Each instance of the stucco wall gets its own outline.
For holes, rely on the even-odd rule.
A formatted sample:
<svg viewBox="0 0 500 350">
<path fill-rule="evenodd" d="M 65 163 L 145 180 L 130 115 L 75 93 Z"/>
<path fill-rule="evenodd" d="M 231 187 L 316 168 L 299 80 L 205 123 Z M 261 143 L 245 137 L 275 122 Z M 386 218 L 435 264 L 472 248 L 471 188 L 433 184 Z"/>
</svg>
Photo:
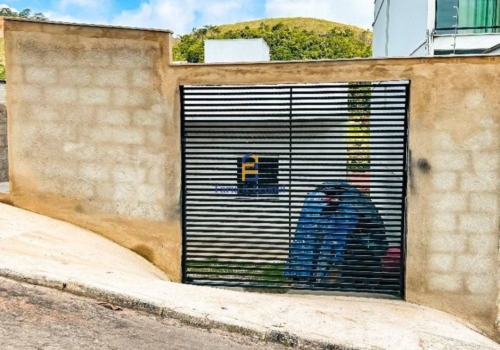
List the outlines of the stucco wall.
<svg viewBox="0 0 500 350">
<path fill-rule="evenodd" d="M 8 159 L 7 138 L 7 118 L 6 107 L 4 104 L 0 104 L 0 182 L 4 182 L 8 181 Z"/>
<path fill-rule="evenodd" d="M 411 80 L 410 129 L 411 170 L 408 191 L 407 233 L 406 300 L 440 309 L 464 318 L 492 336 L 498 336 L 496 327 L 498 287 L 498 237 L 499 163 L 500 117 L 499 108 L 500 92 L 496 87 L 500 82 L 500 76 L 496 73 L 500 65 L 500 57 L 445 57 L 428 59 L 411 58 L 403 59 L 308 62 L 232 65 L 192 65 L 174 66 L 167 76 L 173 87 L 184 84 L 242 84 L 328 82 L 404 80 Z"/>
<path fill-rule="evenodd" d="M 31 23 L 23 21 L 5 21 L 8 73 L 9 105 L 12 109 L 12 122 L 9 126 L 9 134 L 13 142 L 10 151 L 12 174 L 11 183 L 12 199 L 16 205 L 72 222 L 93 230 L 145 256 L 175 279 L 179 279 L 180 247 L 178 208 L 179 190 L 175 174 L 179 171 L 171 161 L 177 162 L 179 149 L 170 145 L 171 134 L 178 134 L 177 121 L 165 118 L 171 106 L 162 92 L 163 64 L 168 63 L 170 33 Z"/>
<path fill-rule="evenodd" d="M 146 256 L 172 276 L 178 278 L 180 273 L 181 214 L 179 209 L 180 175 L 179 84 L 249 84 L 411 80 L 410 129 L 411 168 L 408 187 L 406 297 L 408 301 L 431 306 L 465 318 L 493 337 L 498 335 L 496 328 L 498 288 L 498 230 L 500 110 L 499 69 L 500 57 L 446 57 L 379 60 L 375 59 L 277 63 L 192 65 L 170 66 L 170 44 L 167 33 L 33 23 L 6 20 L 6 30 L 10 153 L 13 190 L 10 198 L 15 205 L 84 226 Z"/>
</svg>

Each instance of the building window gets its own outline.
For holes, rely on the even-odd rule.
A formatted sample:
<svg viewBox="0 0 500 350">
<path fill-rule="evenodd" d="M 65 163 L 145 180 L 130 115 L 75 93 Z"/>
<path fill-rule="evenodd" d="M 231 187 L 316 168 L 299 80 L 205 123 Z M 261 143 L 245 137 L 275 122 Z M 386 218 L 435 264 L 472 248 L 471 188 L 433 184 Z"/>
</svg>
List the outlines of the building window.
<svg viewBox="0 0 500 350">
<path fill-rule="evenodd" d="M 458 19 L 458 34 L 483 33 L 500 33 L 500 0 L 437 0 L 436 23 L 436 32 L 439 34 L 451 34 L 455 33 L 455 28 Z"/>
</svg>

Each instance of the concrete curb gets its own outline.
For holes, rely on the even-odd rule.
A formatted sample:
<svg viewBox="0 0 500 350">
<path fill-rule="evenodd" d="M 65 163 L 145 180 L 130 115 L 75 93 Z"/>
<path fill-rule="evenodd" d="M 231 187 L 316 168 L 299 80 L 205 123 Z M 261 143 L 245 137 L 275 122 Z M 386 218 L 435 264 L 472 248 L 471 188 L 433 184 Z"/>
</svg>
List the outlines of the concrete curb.
<svg viewBox="0 0 500 350">
<path fill-rule="evenodd" d="M 269 330 L 263 331 L 257 328 L 245 327 L 234 325 L 229 322 L 225 323 L 211 320 L 207 318 L 197 317 L 180 312 L 168 307 L 162 306 L 150 301 L 142 301 L 122 293 L 112 292 L 105 289 L 71 281 L 67 282 L 45 276 L 28 276 L 18 272 L 7 269 L 0 269 L 0 277 L 3 277 L 21 282 L 59 290 L 80 296 L 107 302 L 126 308 L 142 311 L 150 314 L 162 317 L 175 319 L 187 325 L 199 328 L 208 329 L 215 329 L 255 337 L 259 339 L 279 343 L 296 349 L 341 350 L 380 350 L 383 348 L 375 347 L 360 347 L 347 344 L 337 344 L 313 341 L 287 332 L 283 332 L 276 330 Z"/>
</svg>

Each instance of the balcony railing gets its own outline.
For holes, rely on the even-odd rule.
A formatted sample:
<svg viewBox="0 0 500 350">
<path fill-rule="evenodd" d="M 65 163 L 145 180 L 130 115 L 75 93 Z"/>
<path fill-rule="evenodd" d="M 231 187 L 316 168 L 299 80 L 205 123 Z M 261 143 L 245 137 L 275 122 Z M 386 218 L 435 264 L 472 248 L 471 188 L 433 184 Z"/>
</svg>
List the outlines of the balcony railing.
<svg viewBox="0 0 500 350">
<path fill-rule="evenodd" d="M 500 0 L 436 0 L 436 32 L 439 34 L 472 34 L 495 33 L 500 33 Z"/>
</svg>

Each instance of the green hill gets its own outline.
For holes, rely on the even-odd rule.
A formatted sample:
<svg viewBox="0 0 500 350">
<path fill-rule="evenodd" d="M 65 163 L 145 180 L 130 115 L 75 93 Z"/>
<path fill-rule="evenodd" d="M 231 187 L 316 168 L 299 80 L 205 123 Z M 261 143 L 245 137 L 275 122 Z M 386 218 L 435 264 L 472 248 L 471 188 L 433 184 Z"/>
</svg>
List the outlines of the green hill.
<svg viewBox="0 0 500 350">
<path fill-rule="evenodd" d="M 238 30 L 245 29 L 245 27 L 254 28 L 258 28 L 263 23 L 272 27 L 280 23 L 289 28 L 297 28 L 302 30 L 313 31 L 319 34 L 326 34 L 330 31 L 336 29 L 348 29 L 354 31 L 355 34 L 361 38 L 364 38 L 367 42 L 371 44 L 372 36 L 371 32 L 358 27 L 321 19 L 296 17 L 297 18 L 273 18 L 242 22 L 217 26 L 224 32 L 232 30 Z"/>
<path fill-rule="evenodd" d="M 174 41 L 174 60 L 195 63 L 204 62 L 203 41 L 206 39 L 230 39 L 253 38 L 263 38 L 270 47 L 272 60 L 332 59 L 338 58 L 371 57 L 372 32 L 356 27 L 324 20 L 308 18 L 274 18 L 216 26 L 208 26 L 198 29 L 194 29 L 192 33 L 180 36 Z"/>
</svg>

